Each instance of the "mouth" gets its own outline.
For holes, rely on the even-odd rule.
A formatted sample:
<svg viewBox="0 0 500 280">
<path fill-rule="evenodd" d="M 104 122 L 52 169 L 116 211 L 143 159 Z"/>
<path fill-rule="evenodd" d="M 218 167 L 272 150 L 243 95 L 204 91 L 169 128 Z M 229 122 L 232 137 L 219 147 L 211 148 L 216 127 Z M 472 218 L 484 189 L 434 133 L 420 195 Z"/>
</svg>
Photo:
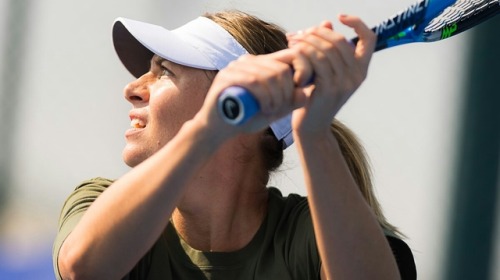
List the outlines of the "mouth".
<svg viewBox="0 0 500 280">
<path fill-rule="evenodd" d="M 137 117 L 131 116 L 130 128 L 125 132 L 125 136 L 127 139 L 131 137 L 137 137 L 134 135 L 137 135 L 143 132 L 146 127 L 146 123 L 144 120 Z"/>
<path fill-rule="evenodd" d="M 140 129 L 145 128 L 146 126 L 146 124 L 141 120 L 136 118 L 132 118 L 131 121 L 131 125 L 130 123 L 131 128 Z"/>
<path fill-rule="evenodd" d="M 143 129 L 147 126 L 147 116 L 145 112 L 142 112 L 138 110 L 131 110 L 129 114 L 130 122 L 130 128 L 134 130 Z"/>
</svg>

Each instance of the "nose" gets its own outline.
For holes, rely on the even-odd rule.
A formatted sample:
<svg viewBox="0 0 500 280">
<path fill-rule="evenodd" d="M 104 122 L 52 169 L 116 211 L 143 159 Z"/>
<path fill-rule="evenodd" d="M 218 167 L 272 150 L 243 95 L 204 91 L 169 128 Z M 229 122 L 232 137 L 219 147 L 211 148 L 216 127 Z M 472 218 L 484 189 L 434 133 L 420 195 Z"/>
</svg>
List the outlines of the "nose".
<svg viewBox="0 0 500 280">
<path fill-rule="evenodd" d="M 134 105 L 142 103 L 148 102 L 150 97 L 150 86 L 153 81 L 153 75 L 150 71 L 142 76 L 126 85 L 124 89 L 124 95 L 127 100 Z"/>
</svg>

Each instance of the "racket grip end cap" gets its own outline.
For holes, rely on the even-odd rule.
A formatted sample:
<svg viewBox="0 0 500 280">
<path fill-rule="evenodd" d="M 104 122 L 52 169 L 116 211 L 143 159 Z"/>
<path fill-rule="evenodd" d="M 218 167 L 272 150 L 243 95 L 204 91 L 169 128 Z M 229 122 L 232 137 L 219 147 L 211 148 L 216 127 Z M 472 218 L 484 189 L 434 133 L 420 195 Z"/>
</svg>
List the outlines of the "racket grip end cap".
<svg viewBox="0 0 500 280">
<path fill-rule="evenodd" d="M 217 103 L 218 110 L 221 116 L 227 123 L 235 125 L 239 125 L 245 123 L 250 118 L 256 114 L 259 110 L 259 105 L 256 99 L 249 91 L 242 87 L 237 86 L 233 86 L 225 89 L 220 95 L 218 99 L 218 105 Z"/>
</svg>

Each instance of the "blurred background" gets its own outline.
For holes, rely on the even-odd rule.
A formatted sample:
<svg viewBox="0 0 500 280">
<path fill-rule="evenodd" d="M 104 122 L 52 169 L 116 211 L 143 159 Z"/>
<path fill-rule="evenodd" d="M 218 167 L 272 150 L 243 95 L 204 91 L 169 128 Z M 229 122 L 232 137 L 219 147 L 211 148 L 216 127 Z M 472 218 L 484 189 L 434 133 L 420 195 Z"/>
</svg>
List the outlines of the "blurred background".
<svg viewBox="0 0 500 280">
<path fill-rule="evenodd" d="M 332 20 L 337 29 L 351 37 L 355 33 L 340 25 L 336 17 L 340 12 L 359 15 L 371 26 L 409 5 L 414 0 L 311 0 L 305 1 L 223 0 L 122 0 L 118 1 L 0 0 L 0 279 L 53 279 L 51 251 L 57 228 L 58 215 L 66 197 L 83 180 L 98 176 L 117 178 L 128 170 L 121 159 L 125 131 L 129 126 L 128 111 L 130 107 L 122 96 L 122 88 L 133 78 L 121 64 L 114 52 L 111 40 L 111 25 L 116 17 L 121 16 L 150 22 L 174 29 L 206 11 L 235 8 L 251 13 L 293 31 L 309 27 L 325 19 Z M 500 45 L 498 37 L 499 17 L 474 30 L 438 43 L 408 45 L 383 51 L 374 55 L 367 80 L 337 116 L 360 137 L 371 159 L 376 191 L 388 218 L 408 236 L 407 242 L 413 251 L 420 279 L 500 279 L 500 213 L 499 170 L 500 90 L 493 85 L 500 76 Z M 286 162 L 271 182 L 286 192 L 305 193 L 296 152 L 293 147 L 286 151 Z"/>
</svg>

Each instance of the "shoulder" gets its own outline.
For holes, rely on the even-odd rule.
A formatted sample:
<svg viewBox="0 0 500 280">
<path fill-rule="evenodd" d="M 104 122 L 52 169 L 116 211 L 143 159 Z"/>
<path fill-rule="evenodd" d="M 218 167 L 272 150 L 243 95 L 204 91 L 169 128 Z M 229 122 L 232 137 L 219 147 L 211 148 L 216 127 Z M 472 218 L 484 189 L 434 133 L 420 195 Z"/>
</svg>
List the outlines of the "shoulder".
<svg viewBox="0 0 500 280">
<path fill-rule="evenodd" d="M 307 197 L 303 196 L 293 193 L 288 194 L 287 196 L 283 196 L 280 190 L 274 187 L 268 187 L 269 197 L 269 204 L 273 206 L 275 205 L 282 210 L 295 210 L 299 209 L 306 210 L 308 207 Z"/>
<path fill-rule="evenodd" d="M 82 182 L 73 190 L 64 203 L 60 213 L 58 224 L 58 232 L 54 241 L 53 248 L 53 260 L 54 270 L 57 279 L 61 279 L 59 274 L 58 261 L 59 251 L 64 241 L 80 220 L 87 209 L 106 188 L 111 185 L 113 181 L 105 178 L 97 177 Z"/>
<path fill-rule="evenodd" d="M 96 177 L 84 181 L 79 184 L 75 189 L 75 191 L 81 189 L 93 188 L 98 189 L 105 189 L 111 185 L 114 181 L 114 180 L 109 179 L 101 177 Z"/>
<path fill-rule="evenodd" d="M 386 237 L 392 250 L 396 260 L 401 276 L 403 280 L 410 279 L 416 279 L 417 277 L 416 267 L 412 251 L 406 242 L 396 237 L 390 235 L 386 235 Z"/>
<path fill-rule="evenodd" d="M 84 211 L 88 208 L 93 201 L 113 183 L 113 180 L 108 179 L 100 177 L 96 177 L 82 182 L 78 185 L 76 187 L 67 198 L 65 201 L 61 211 L 61 220 L 66 218 L 74 213 Z"/>
<path fill-rule="evenodd" d="M 292 193 L 284 196 L 279 189 L 272 187 L 268 187 L 269 194 L 268 211 L 269 211 L 268 215 L 270 219 L 274 220 L 273 223 L 283 226 L 287 228 L 299 226 L 305 222 L 309 222 L 311 219 L 307 197 Z"/>
<path fill-rule="evenodd" d="M 293 248 L 307 249 L 311 246 L 315 244 L 315 239 L 313 225 L 307 197 L 292 193 L 285 196 L 276 188 L 269 188 L 268 219 L 268 230 L 272 232 L 276 241 L 280 241 L 287 245 L 294 245 Z"/>
<path fill-rule="evenodd" d="M 75 188 L 69 196 L 67 202 L 75 199 L 76 198 L 85 197 L 87 196 L 94 197 L 98 196 L 108 188 L 113 182 L 113 180 L 108 179 L 100 177 L 89 179 L 82 182 L 78 185 Z"/>
<path fill-rule="evenodd" d="M 266 239 L 273 247 L 273 255 L 275 264 L 279 258 L 286 269 L 282 270 L 292 275 L 294 279 L 318 279 L 320 268 L 320 262 L 319 253 L 317 249 L 311 214 L 309 208 L 307 197 L 292 193 L 285 196 L 276 188 L 269 188 L 269 204 Z M 275 252 L 282 252 L 278 257 Z"/>
</svg>

